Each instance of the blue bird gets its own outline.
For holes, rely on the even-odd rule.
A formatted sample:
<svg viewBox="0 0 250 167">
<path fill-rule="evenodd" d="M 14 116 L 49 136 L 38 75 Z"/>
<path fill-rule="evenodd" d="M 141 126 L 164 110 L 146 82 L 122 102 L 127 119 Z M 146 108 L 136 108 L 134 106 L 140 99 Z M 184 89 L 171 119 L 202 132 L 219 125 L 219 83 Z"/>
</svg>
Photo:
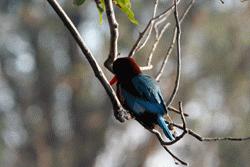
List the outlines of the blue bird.
<svg viewBox="0 0 250 167">
<path fill-rule="evenodd" d="M 154 79 L 147 75 L 143 74 L 133 58 L 118 58 L 113 64 L 113 69 L 115 76 L 110 82 L 111 85 L 117 82 L 117 94 L 126 109 L 134 116 L 136 120 L 140 123 L 147 129 L 152 129 L 158 124 L 161 128 L 168 139 L 172 141 L 174 138 L 164 118 L 164 114 L 167 113 L 166 107 L 163 98 L 162 94 L 159 87 Z"/>
</svg>

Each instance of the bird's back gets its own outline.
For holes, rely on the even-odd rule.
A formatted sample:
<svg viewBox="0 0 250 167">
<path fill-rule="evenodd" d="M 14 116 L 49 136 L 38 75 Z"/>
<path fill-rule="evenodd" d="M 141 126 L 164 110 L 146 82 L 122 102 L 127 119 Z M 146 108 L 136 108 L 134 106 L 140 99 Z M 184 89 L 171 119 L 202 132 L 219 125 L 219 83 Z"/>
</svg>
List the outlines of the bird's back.
<svg viewBox="0 0 250 167">
<path fill-rule="evenodd" d="M 151 128 L 156 124 L 157 115 L 159 114 L 163 115 L 165 111 L 165 108 L 162 96 L 160 90 L 160 89 L 154 79 L 147 75 L 141 74 L 131 78 L 133 79 L 129 82 L 131 83 L 121 84 L 121 95 L 125 104 L 126 107 L 136 119 L 138 121 L 145 127 L 150 129 Z"/>
</svg>

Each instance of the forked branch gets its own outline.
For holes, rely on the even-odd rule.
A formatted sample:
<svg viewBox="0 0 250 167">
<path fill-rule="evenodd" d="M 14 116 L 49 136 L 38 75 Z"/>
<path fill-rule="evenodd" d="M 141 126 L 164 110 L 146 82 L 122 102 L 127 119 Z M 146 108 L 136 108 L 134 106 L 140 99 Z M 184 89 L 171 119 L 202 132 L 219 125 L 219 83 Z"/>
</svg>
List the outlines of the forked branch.
<svg viewBox="0 0 250 167">
<path fill-rule="evenodd" d="M 152 19 L 151 19 L 143 31 L 144 32 L 139 33 L 139 36 L 137 40 L 133 46 L 128 56 L 131 57 L 133 56 L 136 51 L 138 51 L 144 47 L 148 40 L 152 32 L 154 21 L 155 23 L 155 19 Z M 155 0 L 154 8 L 153 13 L 153 14 L 152 18 L 155 18 L 157 10 L 159 0 Z M 142 43 L 142 41 L 145 37 L 145 39 Z"/>
<path fill-rule="evenodd" d="M 221 137 L 209 138 L 203 137 L 197 133 L 187 127 L 187 122 L 186 122 L 181 102 L 179 102 L 179 111 L 181 116 L 182 124 L 183 125 L 179 125 L 174 123 L 170 123 L 166 121 L 170 126 L 173 126 L 181 130 L 183 132 L 172 141 L 165 141 L 159 131 L 155 129 L 151 129 L 150 131 L 154 134 L 155 134 L 161 144 L 166 151 L 177 161 L 184 165 L 188 165 L 189 164 L 179 158 L 170 151 L 167 147 L 167 146 L 172 145 L 177 142 L 181 139 L 187 134 L 191 135 L 193 137 L 202 142 L 206 142 L 221 141 L 244 141 L 249 140 L 250 142 L 250 137 L 242 137 L 238 138 L 232 137 Z"/>
<path fill-rule="evenodd" d="M 112 66 L 112 65 L 114 61 L 117 57 L 118 53 L 118 46 L 117 48 L 119 34 L 118 27 L 118 23 L 117 23 L 114 11 L 113 6 L 112 0 L 104 0 L 106 9 L 106 14 L 108 19 L 110 34 L 110 47 L 109 54 L 107 59 L 104 63 L 105 67 L 111 72 L 113 71 Z"/>
<path fill-rule="evenodd" d="M 179 16 L 177 8 L 177 0 L 174 0 L 174 14 L 176 23 L 177 33 L 176 39 L 177 45 L 176 49 L 177 55 L 177 71 L 175 83 L 174 89 L 169 99 L 166 103 L 167 106 L 171 104 L 177 93 L 179 87 L 181 71 L 181 47 L 180 42 L 181 34 L 181 30 Z"/>
<path fill-rule="evenodd" d="M 126 118 L 127 114 L 127 113 L 122 106 L 119 101 L 114 90 L 113 90 L 108 81 L 101 68 L 94 57 L 92 52 L 91 51 L 87 46 L 85 42 L 82 38 L 80 34 L 75 26 L 62 8 L 56 0 L 47 0 L 48 2 L 60 18 L 71 34 L 77 43 L 86 59 L 87 59 L 95 75 L 101 83 L 109 97 L 112 103 L 114 111 L 114 114 L 116 117 L 120 122 L 124 122 Z M 84 58 L 84 56 L 81 57 Z"/>
<path fill-rule="evenodd" d="M 237 137 L 239 138 L 235 137 L 213 137 L 215 138 L 207 137 L 203 137 L 196 132 L 195 132 L 192 130 L 187 128 L 186 131 L 187 129 L 187 134 L 191 135 L 193 137 L 202 142 L 204 141 L 205 142 L 222 141 L 243 141 L 250 140 L 250 136 L 248 137 Z M 183 130 L 183 126 L 176 124 L 171 124 L 174 126 L 178 128 L 179 129 Z"/>
<path fill-rule="evenodd" d="M 169 58 L 172 52 L 176 41 L 177 33 L 177 27 L 175 27 L 173 35 L 171 44 L 170 44 L 165 57 L 164 58 L 164 59 L 161 65 L 160 69 L 155 78 L 157 79 L 155 80 L 159 82 L 165 68 Z M 190 10 L 195 2 L 195 0 L 192 0 L 189 4 L 187 8 L 180 19 L 179 23 L 180 21 L 180 25 L 181 24 Z"/>
<path fill-rule="evenodd" d="M 147 59 L 147 66 L 141 67 L 141 70 L 149 70 L 153 68 L 152 61 L 152 59 L 154 55 L 154 53 L 163 35 L 166 30 L 170 25 L 170 23 L 166 23 L 164 27 L 162 29 L 158 35 L 158 28 L 156 31 L 157 33 L 156 34 L 154 43 L 151 50 L 148 58 Z"/>
<path fill-rule="evenodd" d="M 146 39 L 148 39 L 151 34 L 152 29 L 155 22 L 168 17 L 174 9 L 174 5 L 171 5 L 171 6 L 161 13 L 149 20 L 148 24 L 147 25 L 144 30 L 140 33 L 138 38 L 130 51 L 128 55 L 128 57 L 133 57 L 135 53 L 142 49 L 146 44 L 146 43 L 148 40 L 143 41 L 144 37 Z M 179 0 L 178 0 L 177 4 L 181 1 Z M 147 34 L 148 30 L 151 30 L 148 32 L 151 32 Z"/>
</svg>

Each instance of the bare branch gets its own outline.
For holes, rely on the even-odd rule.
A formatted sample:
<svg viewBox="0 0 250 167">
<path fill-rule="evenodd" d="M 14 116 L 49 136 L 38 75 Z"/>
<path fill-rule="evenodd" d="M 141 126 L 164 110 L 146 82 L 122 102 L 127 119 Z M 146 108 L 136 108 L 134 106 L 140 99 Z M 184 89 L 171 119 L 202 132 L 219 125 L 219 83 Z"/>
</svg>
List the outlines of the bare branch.
<svg viewBox="0 0 250 167">
<path fill-rule="evenodd" d="M 158 32 L 159 27 L 158 29 L 159 25 L 160 25 L 168 18 L 166 17 L 163 18 L 159 20 L 155 23 L 154 28 L 156 34 L 156 38 L 160 37 L 159 36 L 159 30 Z"/>
<path fill-rule="evenodd" d="M 188 165 L 188 164 L 179 158 L 170 151 L 167 147 L 168 144 L 165 144 L 167 143 L 171 143 L 169 142 L 165 142 L 162 137 L 160 133 L 160 132 L 155 129 L 151 129 L 153 130 L 149 130 L 154 134 L 155 134 L 163 147 L 174 159 L 178 161 L 182 164 L 184 165 Z M 172 144 L 169 144 L 170 145 Z"/>
<path fill-rule="evenodd" d="M 177 160 L 183 164 L 182 162 L 186 163 L 185 162 L 181 160 L 176 156 L 168 150 L 167 145 L 171 145 L 175 143 L 185 136 L 187 134 L 188 134 L 192 136 L 198 140 L 202 142 L 202 141 L 206 142 L 219 141 L 243 141 L 250 140 L 250 137 L 237 138 L 231 137 L 223 137 L 209 138 L 205 138 L 201 136 L 197 133 L 193 131 L 192 130 L 187 128 L 187 124 L 185 119 L 184 114 L 182 107 L 182 103 L 180 101 L 179 103 L 179 108 L 181 115 L 182 122 L 183 124 L 182 126 L 174 123 L 172 125 L 182 130 L 183 130 L 182 134 L 176 137 L 174 141 L 168 142 L 164 141 L 161 135 L 161 133 L 154 129 L 150 130 L 150 131 L 156 135 L 161 144 L 164 148 L 173 158 Z M 187 165 L 187 162 L 186 164 L 183 165 Z"/>
<path fill-rule="evenodd" d="M 130 57 L 134 56 L 135 52 L 136 52 L 143 48 L 145 45 L 147 41 L 146 42 L 144 41 L 141 45 L 141 42 L 146 35 L 146 39 L 149 38 L 149 37 L 151 33 L 153 24 L 156 22 L 154 21 L 160 20 L 165 17 L 167 18 L 174 9 L 174 5 L 171 5 L 170 7 L 158 15 L 154 17 L 151 19 L 150 20 L 144 30 L 140 33 L 138 38 L 132 48 L 130 52 L 129 53 L 128 57 Z M 148 34 L 145 33 L 149 30 L 150 30 L 150 33 Z M 181 1 L 179 0 L 177 3 L 178 3 Z"/>
<path fill-rule="evenodd" d="M 189 129 L 187 133 L 191 135 L 200 141 L 212 142 L 213 141 L 241 141 L 250 140 L 250 137 L 242 137 L 238 138 L 232 137 L 223 137 L 207 138 L 203 137 L 199 135 L 199 134 L 195 132 L 190 129 Z"/>
<path fill-rule="evenodd" d="M 201 137 L 202 141 L 208 141 L 206 142 L 215 141 L 223 141 L 227 140 L 232 141 L 241 141 L 250 140 L 250 137 L 243 137 L 239 138 L 231 137 L 224 137 L 210 138 L 206 138 L 202 137 L 202 139 Z"/>
<path fill-rule="evenodd" d="M 143 32 L 140 33 L 138 38 L 134 45 L 133 46 L 128 56 L 131 57 L 133 56 L 135 52 L 140 50 L 140 49 L 144 47 L 144 46 L 147 42 L 152 32 L 153 25 L 155 21 L 156 20 L 151 19 L 143 31 Z M 155 0 L 153 15 L 152 19 L 153 18 L 154 18 L 156 14 L 159 0 Z M 145 36 L 146 36 L 146 38 L 142 44 L 140 44 L 142 40 Z M 146 35 L 147 31 L 149 33 Z"/>
<path fill-rule="evenodd" d="M 117 57 L 118 53 L 118 46 L 117 48 L 118 39 L 119 35 L 118 24 L 116 20 L 114 11 L 113 6 L 112 0 L 104 0 L 106 9 L 106 13 L 108 20 L 110 32 L 110 48 L 109 55 L 107 59 L 104 64 L 107 69 L 112 72 L 113 71 L 112 66 L 112 65 L 114 61 Z"/>
<path fill-rule="evenodd" d="M 187 128 L 187 134 L 191 135 L 192 136 L 198 140 L 202 142 L 203 141 L 207 142 L 218 141 L 243 141 L 250 140 L 250 136 L 248 137 L 238 137 L 240 138 L 234 137 L 216 137 L 212 138 L 208 137 L 210 138 L 203 137 L 196 132 L 195 132 L 192 130 Z M 183 126 L 176 124 L 171 124 L 174 126 L 178 128 L 183 130 Z"/>
<path fill-rule="evenodd" d="M 177 44 L 177 48 L 176 46 L 177 52 L 177 72 L 176 76 L 175 85 L 174 89 L 169 99 L 166 104 L 167 106 L 172 103 L 172 102 L 174 98 L 177 93 L 179 87 L 181 71 L 181 48 L 180 44 L 181 30 L 179 18 L 178 13 L 177 4 L 177 0 L 174 0 L 174 5 L 175 7 L 174 14 L 176 22 L 177 34 L 176 40 Z"/>
<path fill-rule="evenodd" d="M 187 127 L 186 123 L 187 125 L 185 118 L 182 105 L 182 102 L 179 102 L 179 108 L 181 116 L 181 117 L 183 124 L 183 129 L 186 133 L 187 131 Z"/>
<path fill-rule="evenodd" d="M 175 44 L 176 40 L 177 33 L 177 29 L 175 29 L 172 39 L 172 42 L 168 49 L 167 53 L 163 61 L 160 69 L 155 78 L 156 78 L 156 80 L 158 83 L 163 73 L 165 67 L 168 61 L 168 59 L 171 54 Z"/>
<path fill-rule="evenodd" d="M 175 27 L 174 33 L 172 39 L 172 41 L 167 51 L 167 53 L 164 59 L 162 65 L 161 63 L 161 67 L 155 78 L 157 79 L 155 80 L 159 82 L 160 78 L 162 75 L 165 67 L 168 61 L 168 59 L 172 52 L 176 41 L 177 31 L 177 27 Z M 185 11 L 180 20 L 180 24 L 182 23 L 189 11 L 195 2 L 195 0 L 192 0 Z"/>
<path fill-rule="evenodd" d="M 114 113 L 116 117 L 120 122 L 124 122 L 127 115 L 125 110 L 124 110 L 117 97 L 115 92 L 110 85 L 101 68 L 98 64 L 92 53 L 85 43 L 80 34 L 70 19 L 62 8 L 56 0 L 47 0 L 48 2 L 60 18 L 71 34 L 75 40 L 91 66 L 93 71 L 95 75 L 101 83 L 109 97 L 112 103 L 114 111 Z M 84 56 L 81 57 L 84 58 Z"/>
<path fill-rule="evenodd" d="M 168 110 L 174 112 L 178 114 L 181 114 L 179 110 L 171 106 L 167 107 Z M 188 114 L 184 112 L 185 113 L 183 113 L 185 117 L 186 117 L 190 116 Z"/>
<path fill-rule="evenodd" d="M 159 42 L 167 28 L 170 26 L 170 23 L 167 23 L 162 29 L 159 35 L 156 35 L 156 37 L 152 48 L 149 56 L 147 60 L 147 66 L 153 66 L 152 63 L 152 59 L 155 51 L 159 43 Z"/>
<path fill-rule="evenodd" d="M 187 167 L 188 163 L 182 160 L 172 153 L 167 147 L 168 146 L 163 146 L 164 148 L 172 157 L 183 165 L 186 165 Z"/>
</svg>

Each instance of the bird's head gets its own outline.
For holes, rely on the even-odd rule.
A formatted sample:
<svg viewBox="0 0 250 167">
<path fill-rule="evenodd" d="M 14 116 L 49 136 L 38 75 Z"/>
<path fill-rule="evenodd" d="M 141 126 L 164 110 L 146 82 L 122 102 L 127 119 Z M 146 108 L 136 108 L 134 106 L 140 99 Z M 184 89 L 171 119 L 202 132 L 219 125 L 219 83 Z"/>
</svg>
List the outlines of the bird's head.
<svg viewBox="0 0 250 167">
<path fill-rule="evenodd" d="M 114 61 L 113 66 L 113 70 L 115 75 L 113 79 L 110 82 L 111 85 L 117 82 L 118 81 L 122 83 L 128 82 L 129 81 L 135 76 L 141 73 L 140 67 L 138 66 L 133 58 L 127 57 L 123 57 L 125 58 L 119 58 Z"/>
</svg>

